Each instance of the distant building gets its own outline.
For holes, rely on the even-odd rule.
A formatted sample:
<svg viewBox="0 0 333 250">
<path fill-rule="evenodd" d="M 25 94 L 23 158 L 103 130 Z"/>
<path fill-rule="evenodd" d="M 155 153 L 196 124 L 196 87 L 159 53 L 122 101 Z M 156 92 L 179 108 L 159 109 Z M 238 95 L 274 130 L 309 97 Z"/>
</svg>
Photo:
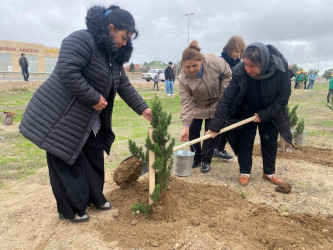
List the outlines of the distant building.
<svg viewBox="0 0 333 250">
<path fill-rule="evenodd" d="M 8 41 L 0 40 L 0 72 L 21 72 L 21 69 L 19 65 L 19 58 L 21 57 L 21 53 L 25 53 L 25 57 L 29 60 L 29 71 L 32 73 L 51 73 L 55 66 L 58 59 L 59 53 L 59 48 L 51 47 L 47 47 L 42 44 L 31 43 Z"/>
<path fill-rule="evenodd" d="M 141 64 L 134 64 L 134 70 L 141 70 L 142 68 Z M 130 67 L 130 63 L 129 65 L 124 66 L 124 70 L 127 71 L 129 71 Z"/>
</svg>

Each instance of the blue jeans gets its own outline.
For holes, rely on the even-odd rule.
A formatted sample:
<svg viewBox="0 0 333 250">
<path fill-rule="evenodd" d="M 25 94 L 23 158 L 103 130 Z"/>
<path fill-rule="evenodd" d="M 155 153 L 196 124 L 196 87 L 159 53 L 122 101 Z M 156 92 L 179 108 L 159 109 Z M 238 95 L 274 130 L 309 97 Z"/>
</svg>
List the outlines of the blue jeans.
<svg viewBox="0 0 333 250">
<path fill-rule="evenodd" d="M 24 78 L 25 81 L 28 81 L 29 75 L 29 73 L 28 68 L 21 68 L 22 70 L 22 74 Z"/>
<path fill-rule="evenodd" d="M 308 89 L 313 89 L 314 81 L 312 81 L 310 80 L 308 85 L 307 88 Z"/>
<path fill-rule="evenodd" d="M 166 90 L 166 94 L 173 94 L 173 82 L 170 80 L 165 80 Z"/>
</svg>

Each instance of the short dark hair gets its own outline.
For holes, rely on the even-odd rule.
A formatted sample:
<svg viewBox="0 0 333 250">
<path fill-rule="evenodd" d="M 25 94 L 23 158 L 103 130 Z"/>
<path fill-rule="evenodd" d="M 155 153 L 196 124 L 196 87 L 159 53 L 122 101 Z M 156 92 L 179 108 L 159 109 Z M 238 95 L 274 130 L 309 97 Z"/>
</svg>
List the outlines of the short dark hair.
<svg viewBox="0 0 333 250">
<path fill-rule="evenodd" d="M 112 12 L 105 19 L 108 24 L 113 24 L 116 30 L 125 30 L 128 32 L 126 33 L 130 33 L 134 34 L 133 39 L 136 39 L 138 35 L 138 32 L 135 27 L 135 21 L 132 15 L 126 10 L 122 9 L 118 6 L 114 5 L 112 5 L 106 10 L 111 10 Z"/>
<path fill-rule="evenodd" d="M 168 64 L 172 64 L 171 65 L 173 64 L 170 60 Z"/>
<path fill-rule="evenodd" d="M 245 49 L 245 50 L 242 57 L 248 59 L 258 67 L 261 68 L 261 55 L 260 51 L 257 47 L 253 46 L 250 46 Z"/>
<path fill-rule="evenodd" d="M 21 52 L 21 56 L 26 54 L 22 53 Z"/>
</svg>

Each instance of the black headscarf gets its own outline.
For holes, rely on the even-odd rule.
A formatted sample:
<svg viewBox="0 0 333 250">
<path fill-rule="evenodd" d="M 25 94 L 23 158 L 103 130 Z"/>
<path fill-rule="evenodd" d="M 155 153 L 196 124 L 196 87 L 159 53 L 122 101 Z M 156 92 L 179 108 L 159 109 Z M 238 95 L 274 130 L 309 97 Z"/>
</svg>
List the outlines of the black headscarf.
<svg viewBox="0 0 333 250">
<path fill-rule="evenodd" d="M 287 63 L 287 61 L 283 55 L 272 45 L 268 45 L 266 46 L 265 44 L 258 42 L 257 42 L 249 44 L 245 50 L 250 47 L 255 47 L 259 49 L 260 53 L 261 71 L 260 75 L 253 77 L 255 76 L 249 76 L 252 78 L 259 80 L 267 79 L 268 78 L 275 73 L 276 69 L 281 70 L 279 71 L 285 72 L 285 69 L 283 61 Z"/>
</svg>

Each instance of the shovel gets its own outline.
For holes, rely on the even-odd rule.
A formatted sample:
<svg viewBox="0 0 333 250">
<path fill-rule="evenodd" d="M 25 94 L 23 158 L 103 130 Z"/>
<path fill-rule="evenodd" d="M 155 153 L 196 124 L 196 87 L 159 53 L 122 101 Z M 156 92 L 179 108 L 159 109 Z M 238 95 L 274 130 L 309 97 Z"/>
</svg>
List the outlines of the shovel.
<svg viewBox="0 0 333 250">
<path fill-rule="evenodd" d="M 246 119 L 239 122 L 235 123 L 220 130 L 220 132 L 216 134 L 220 134 L 233 129 L 241 126 L 245 124 L 253 121 L 256 117 L 254 116 L 251 117 Z M 194 144 L 205 140 L 211 138 L 211 134 L 209 134 L 185 143 L 181 145 L 177 146 L 173 148 L 173 151 L 176 151 L 182 149 L 186 147 Z M 139 175 L 143 175 L 147 173 L 148 173 L 149 169 L 148 164 L 143 164 L 141 170 L 141 174 Z M 122 163 L 126 161 L 130 158 L 133 156 L 126 158 Z"/>
<path fill-rule="evenodd" d="M 246 119 L 221 129 L 217 134 L 220 134 L 233 129 L 241 126 L 250 122 L 251 122 L 256 119 L 256 116 L 252 116 L 252 117 Z M 186 147 L 197 143 L 203 141 L 212 137 L 211 134 L 209 134 L 198 138 L 185 143 L 180 145 L 173 148 L 173 151 L 176 151 L 182 149 Z"/>
</svg>

